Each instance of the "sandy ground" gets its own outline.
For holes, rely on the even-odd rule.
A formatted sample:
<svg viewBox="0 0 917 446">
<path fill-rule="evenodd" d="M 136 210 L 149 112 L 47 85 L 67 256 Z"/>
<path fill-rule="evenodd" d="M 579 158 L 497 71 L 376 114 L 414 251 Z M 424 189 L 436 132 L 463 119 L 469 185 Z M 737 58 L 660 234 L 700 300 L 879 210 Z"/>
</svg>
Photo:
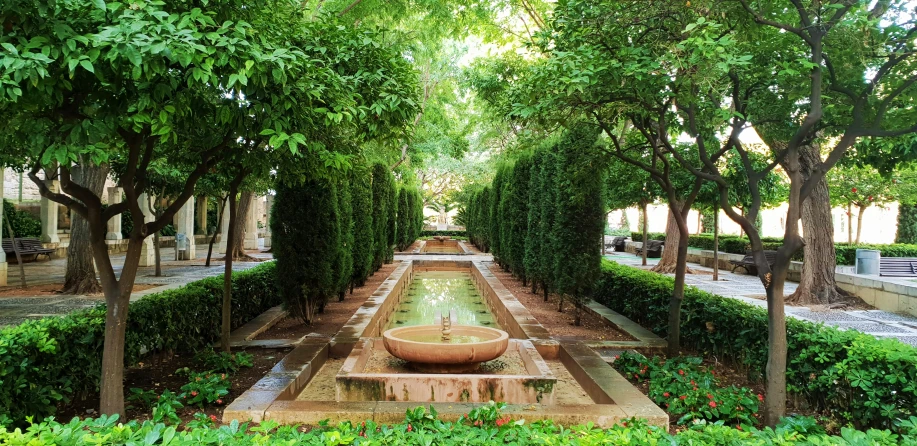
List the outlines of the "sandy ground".
<svg viewBox="0 0 917 446">
<path fill-rule="evenodd" d="M 24 288 L 18 287 L 4 287 L 0 292 L 0 298 L 7 297 L 57 296 L 56 295 L 66 296 L 61 293 L 62 289 L 62 284 L 43 284 L 41 285 L 35 285 Z M 142 291 L 161 286 L 163 284 L 135 284 L 131 291 L 135 292 Z M 92 294 L 92 296 L 98 295 L 101 296 L 101 293 Z M 18 283 L 18 277 L 16 277 L 15 282 Z M 8 283 L 14 283 L 12 279 Z"/>
</svg>

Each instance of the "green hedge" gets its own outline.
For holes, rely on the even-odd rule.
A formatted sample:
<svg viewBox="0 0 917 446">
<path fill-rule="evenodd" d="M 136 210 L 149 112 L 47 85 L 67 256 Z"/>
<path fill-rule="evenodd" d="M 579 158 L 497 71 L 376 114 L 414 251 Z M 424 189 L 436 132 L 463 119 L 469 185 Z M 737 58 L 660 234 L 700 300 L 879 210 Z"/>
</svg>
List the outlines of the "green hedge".
<svg viewBox="0 0 917 446">
<path fill-rule="evenodd" d="M 463 237 L 467 236 L 466 231 L 458 230 L 422 230 L 419 237 L 449 236 L 459 236 Z"/>
<path fill-rule="evenodd" d="M 3 200 L 3 204 L 4 218 L 8 219 L 17 238 L 36 238 L 41 236 L 41 222 L 30 213 L 16 209 L 13 203 L 7 200 Z M 6 221 L 2 221 L 3 226 L 0 230 L 4 238 L 10 238 L 6 224 Z"/>
<path fill-rule="evenodd" d="M 168 444 L 174 446 L 230 445 L 240 446 L 339 445 L 450 445 L 454 444 L 487 446 L 496 444 L 525 445 L 661 445 L 710 446 L 733 445 L 757 446 L 778 445 L 828 445 L 917 446 L 917 419 L 898 427 L 895 431 L 870 429 L 865 432 L 843 427 L 838 435 L 830 435 L 810 417 L 784 418 L 775 429 L 746 426 L 740 428 L 719 424 L 698 424 L 672 434 L 665 428 L 650 426 L 643 420 L 627 419 L 609 429 L 599 429 L 592 425 L 562 426 L 550 421 L 526 421 L 524 412 L 512 415 L 503 413 L 494 406 L 481 405 L 454 422 L 439 420 L 434 409 L 419 407 L 406 409 L 405 420 L 393 425 L 379 424 L 371 420 L 353 419 L 307 429 L 292 425 L 280 426 L 268 420 L 256 427 L 236 422 L 217 428 L 208 419 L 191 421 L 182 429 L 151 421 L 132 421 L 120 426 L 115 416 L 81 420 L 75 419 L 65 424 L 55 421 L 37 423 L 25 430 L 10 430 L 0 427 L 0 444 L 41 446 L 46 445 L 144 444 Z"/>
<path fill-rule="evenodd" d="M 836 253 L 836 261 L 838 265 L 855 265 L 856 249 L 872 249 L 881 251 L 882 257 L 917 257 L 917 245 L 913 244 L 858 244 L 836 243 L 835 247 Z M 748 238 L 731 235 L 720 235 L 719 240 L 719 251 L 727 253 L 744 254 L 750 249 Z M 689 236 L 689 247 L 707 250 L 713 250 L 713 234 L 696 234 Z M 763 237 L 762 241 L 765 250 L 777 250 L 782 244 L 782 239 L 775 237 Z M 651 240 L 665 240 L 665 234 L 652 232 L 648 234 Z M 803 250 L 799 250 L 793 255 L 793 260 L 803 261 Z M 633 241 L 642 241 L 642 234 L 634 232 L 630 235 Z"/>
<path fill-rule="evenodd" d="M 105 306 L 101 305 L 96 308 L 59 317 L 48 317 L 0 330 L 0 417 L 20 421 L 29 416 L 43 417 L 54 413 L 58 401 L 70 399 L 75 396 L 98 392 L 101 373 L 101 359 L 105 320 Z M 208 346 L 220 336 L 221 319 L 222 279 L 221 275 L 190 283 L 181 288 L 148 295 L 131 304 L 126 335 L 125 363 L 129 365 L 138 362 L 144 354 L 163 351 L 191 351 Z M 274 283 L 274 261 L 249 270 L 233 273 L 233 290 L 232 327 L 238 327 L 280 302 Z"/>
<path fill-rule="evenodd" d="M 914 415 L 917 407 L 917 349 L 893 339 L 882 340 L 854 331 L 845 331 L 788 318 L 788 390 L 801 395 L 817 409 L 829 412 L 837 419 L 862 427 L 888 427 L 896 420 Z M 688 287 L 682 309 L 681 344 L 706 354 L 731 359 L 745 366 L 752 378 L 762 378 L 767 358 L 767 314 L 764 309 Z M 603 274 L 593 298 L 662 336 L 666 335 L 669 300 L 673 287 L 673 278 L 606 261 L 603 265 Z"/>
</svg>

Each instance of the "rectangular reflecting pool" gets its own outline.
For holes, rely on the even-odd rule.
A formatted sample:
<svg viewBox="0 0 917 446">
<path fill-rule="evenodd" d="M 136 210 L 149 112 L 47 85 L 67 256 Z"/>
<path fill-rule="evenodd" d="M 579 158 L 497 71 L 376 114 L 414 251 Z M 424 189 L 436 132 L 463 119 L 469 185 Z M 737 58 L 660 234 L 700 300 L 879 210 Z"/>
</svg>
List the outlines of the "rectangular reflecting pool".
<svg viewBox="0 0 917 446">
<path fill-rule="evenodd" d="M 456 319 L 451 322 L 456 325 L 471 325 L 501 328 L 485 300 L 472 280 L 471 271 L 455 270 L 453 271 L 418 271 L 409 285 L 406 294 L 392 313 L 386 325 L 386 329 L 404 326 L 435 324 L 438 315 L 454 312 Z"/>
<path fill-rule="evenodd" d="M 464 254 L 465 252 L 459 244 L 459 240 L 441 240 L 431 239 L 425 241 L 420 251 L 420 252 L 425 253 L 456 254 Z"/>
</svg>

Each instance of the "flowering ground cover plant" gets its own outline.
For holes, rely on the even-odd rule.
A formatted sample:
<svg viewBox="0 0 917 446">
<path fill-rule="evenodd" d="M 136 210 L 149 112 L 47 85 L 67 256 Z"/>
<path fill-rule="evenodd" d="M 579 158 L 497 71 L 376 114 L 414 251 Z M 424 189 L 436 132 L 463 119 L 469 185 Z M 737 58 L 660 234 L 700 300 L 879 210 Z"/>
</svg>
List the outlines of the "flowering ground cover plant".
<svg viewBox="0 0 917 446">
<path fill-rule="evenodd" d="M 850 428 L 843 428 L 838 435 L 828 435 L 810 418 L 785 418 L 776 428 L 739 430 L 721 423 L 695 423 L 688 429 L 673 435 L 665 429 L 649 425 L 638 419 L 630 419 L 609 429 L 600 429 L 591 425 L 564 427 L 549 421 L 527 422 L 523 419 L 513 419 L 501 413 L 502 404 L 491 404 L 471 412 L 456 422 L 439 420 L 435 410 L 421 407 L 407 410 L 404 422 L 393 425 L 376 424 L 372 421 L 346 421 L 334 426 L 323 424 L 309 430 L 298 426 L 278 426 L 276 422 L 266 421 L 257 426 L 235 422 L 215 428 L 215 419 L 202 414 L 186 424 L 183 429 L 151 421 L 120 424 L 117 417 L 103 417 L 96 419 L 74 419 L 68 423 L 61 423 L 50 419 L 23 429 L 10 430 L 0 427 L 0 445 L 63 446 L 144 444 L 180 446 L 203 445 L 263 446 L 272 445 L 451 445 L 455 444 L 472 445 L 510 444 L 517 445 L 690 445 L 694 446 L 733 445 L 830 445 L 917 446 L 917 417 L 899 425 L 896 430 L 875 430 L 861 431 Z"/>
<path fill-rule="evenodd" d="M 739 428 L 747 428 L 758 423 L 758 403 L 763 401 L 763 395 L 755 395 L 750 389 L 733 386 L 720 387 L 713 372 L 701 366 L 703 359 L 696 357 L 678 357 L 666 360 L 655 357 L 651 359 L 637 353 L 624 352 L 614 361 L 614 367 L 631 381 L 649 383 L 648 396 L 658 405 L 664 408 L 673 416 L 677 417 L 678 425 L 702 420 L 712 422 L 720 421 Z"/>
</svg>

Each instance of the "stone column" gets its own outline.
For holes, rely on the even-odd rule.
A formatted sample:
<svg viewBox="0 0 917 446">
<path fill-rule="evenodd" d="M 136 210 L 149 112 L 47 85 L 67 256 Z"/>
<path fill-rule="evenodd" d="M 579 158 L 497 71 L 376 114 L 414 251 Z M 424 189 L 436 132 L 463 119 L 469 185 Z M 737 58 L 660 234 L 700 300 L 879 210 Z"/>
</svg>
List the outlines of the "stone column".
<svg viewBox="0 0 917 446">
<path fill-rule="evenodd" d="M 42 196 L 40 203 L 40 213 L 42 230 L 41 241 L 45 243 L 61 243 L 57 233 L 58 227 L 58 203 Z M 48 183 L 48 187 L 51 192 L 57 193 L 59 190 L 59 181 L 54 180 Z"/>
<path fill-rule="evenodd" d="M 272 239 L 272 235 L 270 225 L 270 220 L 271 210 L 273 205 L 274 195 L 267 195 L 266 197 L 264 215 L 265 213 L 265 224 L 266 222 L 264 241 L 264 248 L 271 248 Z"/>
<path fill-rule="evenodd" d="M 148 235 L 143 242 L 141 252 L 139 266 L 155 266 L 155 248 L 152 235 Z M 155 216 L 150 207 L 150 203 L 154 197 L 150 197 L 145 192 L 138 197 L 138 203 L 143 215 L 143 220 L 147 223 L 155 220 Z"/>
<path fill-rule="evenodd" d="M 195 199 L 192 195 L 188 200 L 179 210 L 175 215 L 174 219 L 174 223 L 176 231 L 176 260 L 194 260 L 196 257 L 196 253 L 194 237 L 194 219 Z M 178 242 L 181 237 L 185 238 L 185 245 L 186 249 L 183 252 L 179 250 Z"/>
<path fill-rule="evenodd" d="M 230 203 L 228 198 L 225 202 L 224 209 L 222 213 L 221 226 L 220 240 L 218 246 L 218 253 L 222 254 L 226 254 L 227 250 L 228 232 L 229 228 L 230 214 Z"/>
<path fill-rule="evenodd" d="M 117 214 L 110 219 L 107 223 L 108 231 L 106 235 L 106 240 L 111 240 L 116 241 L 122 239 L 122 214 Z M 123 202 L 122 201 L 122 188 L 118 187 L 108 187 L 108 202 L 109 206 Z"/>
<path fill-rule="evenodd" d="M 245 221 L 245 238 L 243 244 L 243 249 L 248 250 L 256 250 L 259 248 L 258 243 L 258 226 L 257 228 L 259 206 L 261 198 L 257 196 L 252 196 L 252 202 L 249 207 L 249 211 Z"/>
<path fill-rule="evenodd" d="M 7 277 L 8 265 L 4 251 L 0 248 L 0 286 L 4 286 L 7 285 Z M 3 205 L 4 195 L 4 168 L 0 166 L 0 206 Z M 0 212 L 0 241 L 3 238 L 5 230 L 5 224 L 3 220 L 3 212 Z"/>
<path fill-rule="evenodd" d="M 200 229 L 194 232 L 197 234 L 204 235 L 208 235 L 207 221 L 208 199 L 206 196 L 200 196 L 197 202 L 197 213 L 196 217 L 197 225 Z"/>
</svg>

